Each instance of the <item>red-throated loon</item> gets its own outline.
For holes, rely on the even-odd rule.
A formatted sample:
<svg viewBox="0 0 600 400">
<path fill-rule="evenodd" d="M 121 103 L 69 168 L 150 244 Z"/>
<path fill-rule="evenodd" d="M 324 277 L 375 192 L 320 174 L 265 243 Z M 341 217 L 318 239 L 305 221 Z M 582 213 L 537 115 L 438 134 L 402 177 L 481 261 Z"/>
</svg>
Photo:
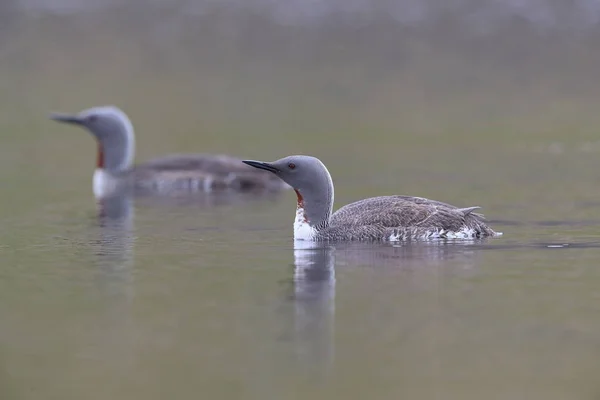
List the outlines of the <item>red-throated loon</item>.
<svg viewBox="0 0 600 400">
<path fill-rule="evenodd" d="M 302 155 L 296 155 L 283 158 L 272 163 L 249 160 L 242 161 L 256 168 L 269 171 L 295 189 L 297 196 L 297 209 L 294 227 L 294 240 L 331 241 L 350 241 L 354 240 L 391 241 L 434 239 L 467 239 L 502 235 L 487 226 L 482 215 L 472 212 L 480 207 L 460 208 L 444 203 L 423 198 L 397 195 L 369 198 L 349 204 L 332 213 L 334 198 L 334 187 L 331 176 L 324 164 L 318 158 Z"/>
<path fill-rule="evenodd" d="M 162 194 L 169 194 L 175 192 L 207 192 L 221 190 L 247 191 L 252 190 L 269 190 L 276 191 L 288 187 L 270 173 L 254 169 L 242 164 L 240 159 L 225 155 L 195 154 L 176 154 L 158 158 L 142 164 L 134 165 L 135 143 L 134 129 L 128 116 L 116 106 L 101 106 L 87 109 L 74 115 L 66 114 L 53 114 L 49 117 L 56 121 L 78 125 L 87 129 L 96 138 L 98 147 L 97 163 L 93 181 L 93 190 L 96 197 L 101 198 L 130 189 Z"/>
</svg>

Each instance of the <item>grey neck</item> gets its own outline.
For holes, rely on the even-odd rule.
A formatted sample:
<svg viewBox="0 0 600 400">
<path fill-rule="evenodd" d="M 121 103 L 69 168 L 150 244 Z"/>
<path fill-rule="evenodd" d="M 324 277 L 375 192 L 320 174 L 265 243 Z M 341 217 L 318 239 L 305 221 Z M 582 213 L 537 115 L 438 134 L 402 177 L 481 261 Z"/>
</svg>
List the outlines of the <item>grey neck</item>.
<svg viewBox="0 0 600 400">
<path fill-rule="evenodd" d="M 135 137 L 133 127 L 127 116 L 115 114 L 110 118 L 99 119 L 94 125 L 88 126 L 98 141 L 98 161 L 97 168 L 101 168 L 112 173 L 122 173 L 130 169 L 133 165 L 135 153 Z"/>
<path fill-rule="evenodd" d="M 330 218 L 333 210 L 334 196 L 334 186 L 330 175 L 326 168 L 323 174 L 311 178 L 315 179 L 308 185 L 299 191 L 302 199 L 299 198 L 299 207 L 303 205 L 305 217 L 309 225 L 317 230 L 323 229 L 329 226 Z"/>
<path fill-rule="evenodd" d="M 98 139 L 99 153 L 98 168 L 103 168 L 107 171 L 113 173 L 121 173 L 131 168 L 133 164 L 134 152 L 134 146 L 135 146 L 133 137 L 123 131 L 121 132 L 115 132 L 112 134 Z"/>
</svg>

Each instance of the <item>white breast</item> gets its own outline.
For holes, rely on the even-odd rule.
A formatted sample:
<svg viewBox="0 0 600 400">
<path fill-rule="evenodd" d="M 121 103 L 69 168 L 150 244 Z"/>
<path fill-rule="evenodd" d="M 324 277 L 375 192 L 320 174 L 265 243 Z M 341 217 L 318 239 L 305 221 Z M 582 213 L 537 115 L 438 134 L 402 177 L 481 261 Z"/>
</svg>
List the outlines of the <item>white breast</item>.
<svg viewBox="0 0 600 400">
<path fill-rule="evenodd" d="M 315 229 L 312 227 L 305 221 L 304 210 L 303 208 L 297 208 L 296 215 L 294 223 L 294 240 L 313 240 L 317 233 Z"/>
<path fill-rule="evenodd" d="M 103 169 L 99 168 L 95 170 L 93 177 L 93 193 L 96 198 L 100 198 L 109 196 L 117 191 L 119 186 L 119 179 L 116 178 L 108 173 Z"/>
</svg>

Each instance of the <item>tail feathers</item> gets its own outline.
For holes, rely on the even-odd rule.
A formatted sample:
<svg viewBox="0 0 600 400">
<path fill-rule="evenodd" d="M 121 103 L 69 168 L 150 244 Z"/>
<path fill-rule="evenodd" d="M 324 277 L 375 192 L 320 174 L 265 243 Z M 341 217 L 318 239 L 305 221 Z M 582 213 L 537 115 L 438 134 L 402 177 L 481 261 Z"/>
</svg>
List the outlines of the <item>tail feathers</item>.
<svg viewBox="0 0 600 400">
<path fill-rule="evenodd" d="M 459 208 L 458 211 L 462 213 L 465 217 L 469 215 L 474 211 L 481 208 L 480 206 L 473 206 L 475 207 Z M 484 215 L 476 213 L 473 215 L 476 215 L 480 217 L 484 217 L 482 216 Z"/>
</svg>

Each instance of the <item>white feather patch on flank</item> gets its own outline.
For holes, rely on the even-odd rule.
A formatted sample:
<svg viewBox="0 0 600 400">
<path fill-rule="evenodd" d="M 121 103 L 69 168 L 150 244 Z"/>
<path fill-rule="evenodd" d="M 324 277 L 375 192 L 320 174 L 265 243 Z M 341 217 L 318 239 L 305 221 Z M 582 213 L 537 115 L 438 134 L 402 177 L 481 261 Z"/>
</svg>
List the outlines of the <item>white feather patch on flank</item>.
<svg viewBox="0 0 600 400">
<path fill-rule="evenodd" d="M 396 229 L 387 239 L 391 242 L 395 242 L 407 240 L 419 240 L 442 239 L 472 239 L 476 237 L 477 233 L 475 229 L 465 227 L 458 231 L 449 231 L 442 229 L 436 229 L 423 232 L 417 232 L 409 228 L 405 229 Z"/>
<path fill-rule="evenodd" d="M 447 232 L 445 237 L 451 239 L 468 239 L 476 237 L 477 233 L 474 229 L 470 228 L 464 228 L 459 231 L 455 232 Z"/>
<path fill-rule="evenodd" d="M 403 240 L 402 237 L 402 236 L 399 231 L 395 231 L 388 237 L 388 241 L 393 242 L 397 242 Z"/>
<path fill-rule="evenodd" d="M 294 223 L 294 240 L 313 240 L 318 232 L 314 228 L 310 226 L 305 217 L 303 208 L 297 208 L 296 215 Z"/>
<path fill-rule="evenodd" d="M 237 175 L 235 173 L 231 172 L 225 177 L 224 181 L 226 185 L 231 185 L 235 180 Z"/>
<path fill-rule="evenodd" d="M 212 191 L 212 187 L 213 179 L 211 176 L 208 176 L 204 179 L 203 184 L 203 190 L 206 192 L 210 192 Z"/>
<path fill-rule="evenodd" d="M 119 180 L 108 173 L 102 168 L 99 168 L 95 170 L 93 177 L 93 192 L 95 197 L 98 198 L 109 196 L 115 192 L 118 188 L 119 184 Z"/>
</svg>

